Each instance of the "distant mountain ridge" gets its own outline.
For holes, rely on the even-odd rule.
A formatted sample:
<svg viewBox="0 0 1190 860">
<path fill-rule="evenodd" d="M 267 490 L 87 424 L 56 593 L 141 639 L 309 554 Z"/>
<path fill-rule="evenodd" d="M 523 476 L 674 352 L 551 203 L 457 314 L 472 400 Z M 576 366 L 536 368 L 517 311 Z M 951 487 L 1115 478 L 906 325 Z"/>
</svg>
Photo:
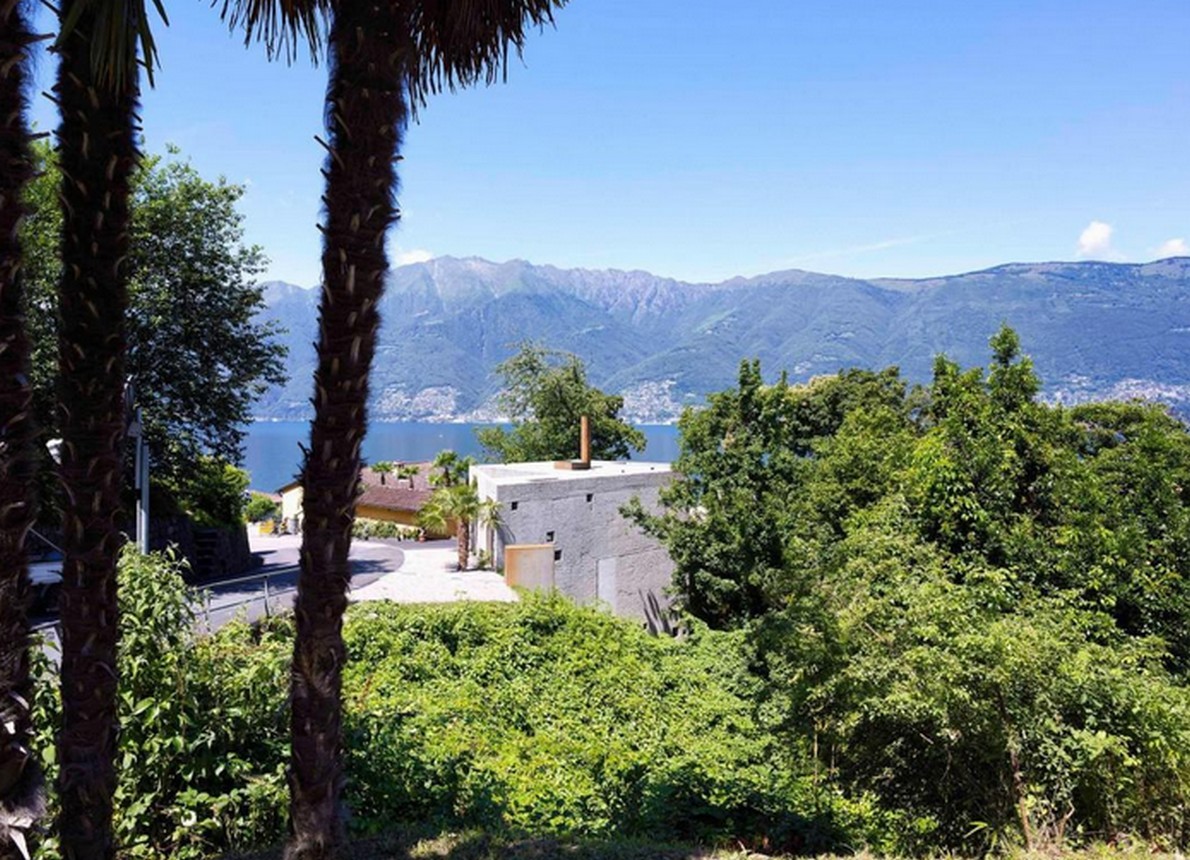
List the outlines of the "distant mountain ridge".
<svg viewBox="0 0 1190 860">
<path fill-rule="evenodd" d="M 684 407 L 733 384 L 742 358 L 759 358 L 767 378 L 786 370 L 794 382 L 856 366 L 878 368 L 897 364 L 911 381 L 928 381 L 934 356 L 941 352 L 966 366 L 988 363 L 988 339 L 1003 321 L 1017 329 L 1045 384 L 1045 397 L 1062 401 L 1138 396 L 1163 400 L 1184 412 L 1190 405 L 1190 257 L 1137 264 L 1090 262 L 1014 263 L 965 274 L 924 279 L 857 279 L 792 270 L 710 284 L 681 282 L 640 271 L 563 269 L 516 260 L 504 263 L 446 257 L 393 269 L 381 308 L 383 320 L 372 381 L 372 415 L 375 420 L 487 420 L 497 417 L 493 403 L 500 386 L 492 371 L 525 338 L 581 355 L 596 386 L 624 394 L 628 416 L 639 424 L 673 421 Z M 290 381 L 265 393 L 254 411 L 263 419 L 292 420 L 309 418 L 319 291 L 281 282 L 263 284 L 267 308 L 261 315 L 287 329 Z"/>
</svg>

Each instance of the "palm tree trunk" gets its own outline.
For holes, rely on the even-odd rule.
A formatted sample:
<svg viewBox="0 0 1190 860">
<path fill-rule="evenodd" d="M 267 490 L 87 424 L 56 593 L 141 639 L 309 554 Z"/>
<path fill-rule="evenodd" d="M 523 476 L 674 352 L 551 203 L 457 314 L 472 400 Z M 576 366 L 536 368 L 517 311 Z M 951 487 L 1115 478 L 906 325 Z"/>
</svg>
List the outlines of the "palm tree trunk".
<svg viewBox="0 0 1190 860">
<path fill-rule="evenodd" d="M 25 832 L 45 812 L 40 770 L 30 752 L 32 729 L 29 704 L 32 698 L 29 662 L 29 604 L 31 591 L 24 540 L 34 520 L 36 461 L 34 454 L 35 433 L 29 371 L 30 344 L 25 330 L 21 272 L 22 252 L 17 229 L 24 212 L 21 195 L 33 171 L 29 148 L 26 93 L 30 46 L 33 41 L 23 0 L 0 0 L 0 438 L 5 441 L 0 447 L 0 860 L 20 857 Z"/>
<path fill-rule="evenodd" d="M 470 549 L 470 540 L 469 523 L 465 518 L 459 517 L 456 525 L 458 569 L 462 571 L 466 570 L 469 559 Z"/>
<path fill-rule="evenodd" d="M 397 181 L 394 164 L 408 115 L 402 58 L 407 50 L 399 3 L 347 0 L 337 7 L 328 41 L 331 75 L 325 104 L 328 129 L 322 295 L 311 443 L 303 468 L 304 522 L 301 567 L 295 610 L 297 627 L 291 686 L 292 754 L 290 780 L 293 836 L 284 853 L 288 859 L 332 857 L 342 837 L 341 675 L 345 656 L 341 627 L 350 577 L 348 558 L 362 442 L 366 431 L 368 378 L 379 320 L 377 308 L 388 266 L 385 244 L 386 229 L 398 218 L 394 202 Z"/>
<path fill-rule="evenodd" d="M 65 556 L 61 599 L 63 728 L 59 737 L 60 836 L 66 858 L 109 858 L 113 852 L 111 824 L 116 738 L 117 559 L 121 544 L 121 495 L 124 424 L 126 267 L 130 221 L 129 183 L 138 155 L 133 133 L 138 89 L 136 70 L 128 71 L 121 86 L 99 84 L 93 71 L 90 42 L 95 29 L 95 11 L 84 11 L 72 33 L 59 47 L 60 63 L 55 91 L 63 117 L 59 130 L 63 231 L 61 251 L 64 271 L 59 285 L 59 406 L 62 437 L 61 475 L 64 488 L 63 519 Z M 77 0 L 64 0 L 59 19 L 65 21 Z"/>
</svg>

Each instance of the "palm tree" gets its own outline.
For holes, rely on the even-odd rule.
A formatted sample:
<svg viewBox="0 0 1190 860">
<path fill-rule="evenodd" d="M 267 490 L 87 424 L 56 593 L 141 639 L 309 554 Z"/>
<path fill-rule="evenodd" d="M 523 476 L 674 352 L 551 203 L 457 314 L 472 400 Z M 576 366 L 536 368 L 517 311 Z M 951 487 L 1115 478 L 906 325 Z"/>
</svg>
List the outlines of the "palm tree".
<svg viewBox="0 0 1190 860">
<path fill-rule="evenodd" d="M 377 310 L 388 268 L 384 237 L 397 218 L 395 165 L 410 114 L 437 90 L 497 79 L 512 45 L 519 53 L 527 27 L 546 23 L 566 0 L 308 0 L 331 15 L 327 40 L 330 70 L 325 113 L 327 125 L 323 238 L 323 282 L 311 442 L 302 470 L 305 521 L 296 612 L 297 628 L 291 690 L 293 740 L 291 782 L 293 838 L 285 851 L 288 858 L 319 858 L 331 855 L 340 838 L 342 781 L 341 672 L 345 657 L 341 631 L 350 576 L 348 558 L 361 448 L 367 425 L 368 378 L 379 320 Z M 293 23 L 309 7 L 296 0 L 226 0 L 225 15 L 274 47 L 288 35 L 310 35 L 310 28 Z"/>
<path fill-rule="evenodd" d="M 414 489 L 414 480 L 420 471 L 420 466 L 412 463 L 397 463 L 397 474 L 398 480 L 407 479 L 409 482 L 409 488 Z"/>
<path fill-rule="evenodd" d="M 483 508 L 474 485 L 465 483 L 438 487 L 418 514 L 419 523 L 430 532 L 446 533 L 453 523 L 456 533 L 458 565 L 460 572 L 467 569 L 470 553 L 470 524 L 478 518 Z"/>
<path fill-rule="evenodd" d="M 386 461 L 382 461 L 376 463 L 371 466 L 372 471 L 380 476 L 380 480 L 382 485 L 386 483 L 386 476 L 394 471 L 394 463 Z"/>
<path fill-rule="evenodd" d="M 436 487 L 449 487 L 464 483 L 468 480 L 469 472 L 475 461 L 471 456 L 461 457 L 454 450 L 444 449 L 437 454 L 431 465 L 435 472 L 429 476 L 429 482 Z"/>
<path fill-rule="evenodd" d="M 494 551 L 494 534 L 501 524 L 501 506 L 497 500 L 490 498 L 480 502 L 475 521 L 486 529 L 486 542 L 485 546 L 488 562 L 494 568 L 495 564 Z"/>
<path fill-rule="evenodd" d="M 63 585 L 60 599 L 63 724 L 58 743 L 61 848 L 66 858 L 110 857 L 114 850 L 111 827 L 112 799 L 115 786 L 117 601 L 116 566 L 121 543 L 121 494 L 125 413 L 124 368 L 130 178 L 139 157 L 135 135 L 141 58 L 151 73 L 156 59 L 144 0 L 63 0 L 60 10 L 59 67 L 54 91 L 62 116 L 58 132 L 63 216 L 62 273 L 59 285 L 59 397 L 63 502 Z M 161 0 L 153 0 L 164 18 Z"/>
<path fill-rule="evenodd" d="M 30 29 L 25 0 L 0 0 L 0 437 L 4 442 L 0 447 L 0 858 L 20 857 L 25 853 L 25 832 L 45 812 L 40 770 L 30 753 L 32 729 L 30 711 L 31 693 L 28 607 L 31 593 L 24 539 L 34 521 L 35 439 L 29 369 L 30 345 L 24 325 L 22 286 L 22 255 L 17 228 L 24 213 L 23 190 L 33 173 L 26 109 L 31 47 L 36 40 Z"/>
</svg>

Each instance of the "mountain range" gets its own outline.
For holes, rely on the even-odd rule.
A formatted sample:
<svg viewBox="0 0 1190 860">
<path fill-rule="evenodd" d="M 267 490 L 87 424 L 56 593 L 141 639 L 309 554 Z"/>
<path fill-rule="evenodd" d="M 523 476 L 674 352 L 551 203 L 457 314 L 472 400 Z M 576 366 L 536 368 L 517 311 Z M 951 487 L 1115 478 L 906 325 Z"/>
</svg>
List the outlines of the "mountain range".
<svg viewBox="0 0 1190 860">
<path fill-rule="evenodd" d="M 1046 399 L 1064 402 L 1139 396 L 1165 401 L 1181 412 L 1190 411 L 1190 258 L 1178 257 L 1145 264 L 1093 262 L 1013 263 L 966 274 L 924 279 L 857 279 L 793 270 L 715 283 L 686 283 L 638 271 L 563 269 L 516 260 L 504 263 L 445 257 L 393 269 L 381 307 L 382 324 L 373 372 L 371 415 L 376 420 L 494 420 L 499 381 L 492 371 L 523 339 L 575 353 L 585 361 L 592 384 L 624 395 L 627 415 L 638 424 L 673 421 L 685 405 L 701 403 L 706 394 L 734 385 L 742 358 L 760 358 L 766 379 L 786 370 L 793 382 L 851 367 L 899 366 L 910 381 L 928 381 L 934 356 L 942 352 L 965 366 L 987 364 L 989 338 L 1004 321 L 1017 330 L 1044 383 Z M 282 326 L 288 350 L 289 383 L 266 391 L 254 410 L 260 419 L 293 420 L 309 418 L 319 291 L 281 282 L 263 284 L 266 307 L 261 316 Z"/>
</svg>

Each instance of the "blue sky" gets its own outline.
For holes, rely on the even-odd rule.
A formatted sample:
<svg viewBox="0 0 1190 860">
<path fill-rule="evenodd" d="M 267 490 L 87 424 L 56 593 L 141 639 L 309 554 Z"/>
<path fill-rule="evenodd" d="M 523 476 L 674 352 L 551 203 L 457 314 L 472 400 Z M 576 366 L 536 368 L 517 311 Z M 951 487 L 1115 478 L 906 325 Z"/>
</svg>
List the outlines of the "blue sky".
<svg viewBox="0 0 1190 860">
<path fill-rule="evenodd" d="M 558 14 L 556 27 L 532 36 L 505 84 L 437 97 L 409 130 L 401 169 L 403 219 L 389 241 L 396 262 L 446 254 L 593 268 L 636 268 L 688 280 L 711 280 L 794 267 L 857 276 L 923 276 L 967 271 L 1003 262 L 1085 258 L 1141 261 L 1186 252 L 1190 231 L 1190 6 L 1182 0 L 996 0 L 981 4 L 938 0 L 748 0 L 739 4 L 693 0 L 575 0 Z M 326 66 L 272 64 L 227 33 L 205 1 L 170 4 L 171 27 L 159 29 L 162 67 L 142 109 L 148 151 L 176 143 L 204 174 L 244 182 L 248 239 L 263 246 L 272 262 L 267 276 L 310 286 L 318 282 L 321 149 L 312 138 L 320 132 Z M 38 96 L 34 117 L 43 130 L 57 124 L 50 104 Z M 52 75 L 52 58 L 41 58 L 42 77 Z"/>
</svg>

